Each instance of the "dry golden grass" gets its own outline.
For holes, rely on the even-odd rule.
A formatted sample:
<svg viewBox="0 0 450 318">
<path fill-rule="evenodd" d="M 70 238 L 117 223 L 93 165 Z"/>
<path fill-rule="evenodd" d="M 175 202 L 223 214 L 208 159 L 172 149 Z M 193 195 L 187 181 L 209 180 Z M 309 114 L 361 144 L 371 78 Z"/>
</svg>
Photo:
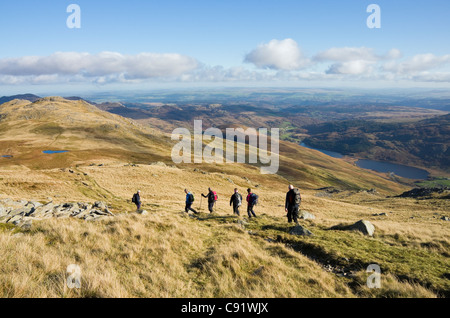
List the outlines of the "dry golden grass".
<svg viewBox="0 0 450 318">
<path fill-rule="evenodd" d="M 33 198 L 44 200 L 59 181 L 64 188 L 56 188 L 54 193 L 61 193 L 56 202 L 105 200 L 113 206 L 116 218 L 93 223 L 70 220 L 54 220 L 35 222 L 31 231 L 17 238 L 10 230 L 1 232 L 0 248 L 5 252 L 0 259 L 3 268 L 0 285 L 4 297 L 295 297 L 436 297 L 436 293 L 414 282 L 399 281 L 394 274 L 387 273 L 381 290 L 374 291 L 364 287 L 365 272 L 361 269 L 354 280 L 359 287 L 350 288 L 347 281 L 324 270 L 321 264 L 309 259 L 310 255 L 285 246 L 282 242 L 268 242 L 262 229 L 274 222 L 269 218 L 275 218 L 279 224 L 285 224 L 283 203 L 287 183 L 274 176 L 270 176 L 256 188 L 254 182 L 239 177 L 156 165 L 129 166 L 123 163 L 111 161 L 103 166 L 79 166 L 73 174 L 58 169 L 2 174 L 10 184 L 16 177 L 24 182 L 40 176 L 45 187 L 38 187 Z M 367 219 L 376 225 L 377 240 L 391 245 L 429 251 L 440 254 L 449 252 L 450 232 L 447 223 L 434 218 L 436 211 L 445 212 L 445 205 L 437 210 L 435 206 L 409 199 L 386 199 L 381 195 L 352 194 L 345 201 L 314 196 L 317 191 L 304 190 L 302 208 L 315 214 L 317 218 L 313 223 L 305 224 L 314 232 L 337 224 Z M 229 198 L 236 186 L 243 192 L 250 186 L 260 195 L 261 203 L 256 209 L 262 223 L 257 227 L 262 236 L 253 236 L 240 227 L 229 206 Z M 200 193 L 205 193 L 208 185 L 217 190 L 220 198 L 214 215 L 203 214 L 200 219 L 190 218 L 183 212 L 186 186 L 196 194 L 195 208 L 200 207 Z M 81 290 L 69 290 L 65 284 L 66 269 L 69 264 L 77 264 L 82 268 L 83 286 Z M 141 189 L 145 209 L 150 212 L 148 216 L 135 215 L 129 200 L 137 189 Z M 5 197 L 23 198 L 29 190 L 6 186 L 1 182 Z M 93 185 L 81 191 L 77 178 L 82 178 Z M 388 217 L 372 216 L 382 212 L 388 212 Z M 206 202 L 202 201 L 202 211 L 206 212 Z M 410 215 L 421 216 L 411 220 Z"/>
<path fill-rule="evenodd" d="M 333 297 L 352 296 L 350 289 L 332 275 L 321 270 L 319 266 L 309 259 L 282 246 L 254 239 L 233 223 L 213 225 L 200 222 L 175 212 L 154 212 L 147 216 L 121 215 L 114 219 L 91 223 L 85 223 L 72 220 L 54 220 L 37 223 L 32 230 L 19 237 L 10 231 L 0 233 L 0 247 L 4 252 L 0 257 L 2 268 L 0 276 L 1 297 Z M 82 271 L 82 289 L 68 289 L 66 283 L 67 275 L 66 270 L 69 264 L 79 265 Z"/>
<path fill-rule="evenodd" d="M 448 223 L 438 219 L 450 211 L 448 200 L 422 200 L 391 198 L 385 196 L 401 193 L 406 187 L 323 154 L 288 143 L 281 143 L 281 175 L 261 175 L 257 167 L 239 164 L 170 166 L 154 164 L 157 160 L 169 163 L 171 144 L 166 136 L 156 131 L 141 127 L 131 121 L 93 109 L 81 102 L 69 102 L 56 98 L 33 104 L 15 101 L 1 111 L 11 117 L 0 123 L 0 149 L 15 156 L 11 159 L 0 158 L 0 198 L 24 199 L 46 202 L 51 198 L 55 203 L 106 200 L 117 217 L 92 223 L 71 220 L 49 220 L 34 222 L 30 232 L 0 225 L 0 296 L 7 297 L 320 297 L 435 297 L 450 289 L 449 282 L 450 229 Z M 284 212 L 284 200 L 289 182 L 301 187 L 303 199 L 302 208 L 314 214 L 317 220 L 301 223 L 316 234 L 311 238 L 300 238 L 290 235 Z M 245 190 L 250 187 L 260 196 L 260 203 L 255 210 L 259 218 L 242 227 L 232 213 L 228 201 L 236 186 L 245 197 Z M 185 187 L 195 194 L 194 208 L 207 212 L 206 202 L 200 198 L 209 186 L 217 191 L 219 196 L 215 214 L 193 218 L 184 213 Z M 366 238 L 359 234 L 327 230 L 332 226 L 341 223 L 353 223 L 361 219 L 370 220 L 376 227 L 375 238 Z M 382 288 L 376 290 L 365 288 L 365 266 L 372 262 L 380 262 L 384 271 Z M 67 267 L 71 264 L 80 265 L 82 272 L 82 288 L 78 290 L 66 287 Z M 340 277 L 324 268 L 328 261 L 355 267 L 352 278 Z M 140 188 L 145 208 L 150 213 L 145 216 L 134 214 L 131 196 Z M 332 197 L 318 197 L 316 188 L 332 185 L 348 190 Z M 70 153 L 49 156 L 42 154 L 42 149 L 70 149 Z M 362 188 L 378 188 L 378 195 L 356 191 Z M 351 265 L 340 261 L 349 257 Z M 389 216 L 374 216 L 385 211 Z M 79 129 L 81 121 L 86 129 Z"/>
</svg>

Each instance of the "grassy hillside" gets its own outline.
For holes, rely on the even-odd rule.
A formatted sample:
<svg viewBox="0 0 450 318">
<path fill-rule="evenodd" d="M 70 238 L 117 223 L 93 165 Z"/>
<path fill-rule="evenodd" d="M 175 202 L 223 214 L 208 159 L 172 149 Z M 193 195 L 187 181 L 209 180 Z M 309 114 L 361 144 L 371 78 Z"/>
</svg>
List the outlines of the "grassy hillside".
<svg viewBox="0 0 450 318">
<path fill-rule="evenodd" d="M 143 127 L 130 120 L 95 109 L 82 101 L 69 101 L 58 98 L 49 98 L 35 102 L 13 101 L 0 107 L 0 143 L 4 152 L 13 158 L 0 158 L 0 199 L 32 200 L 43 202 L 93 202 L 99 200 L 107 202 L 115 217 L 89 223 L 73 219 L 52 219 L 32 222 L 31 230 L 0 223 L 0 265 L 0 297 L 347 297 L 448 297 L 449 283 L 450 227 L 440 216 L 448 216 L 449 206 L 448 200 L 437 198 L 422 200 L 388 197 L 400 193 L 408 188 L 344 162 L 291 143 L 282 143 L 280 173 L 276 175 L 261 175 L 257 166 L 241 164 L 207 165 L 175 165 L 169 160 L 172 143 L 166 135 L 154 129 Z M 314 214 L 317 219 L 300 222 L 315 235 L 307 237 L 293 235 L 285 217 L 284 200 L 289 182 L 302 188 L 302 209 Z M 236 187 L 243 193 L 250 186 L 260 197 L 260 204 L 255 208 L 258 218 L 248 220 L 243 206 L 240 217 L 232 215 L 228 200 Z M 353 223 L 362 219 L 369 220 L 377 228 L 373 238 L 354 232 L 331 230 L 334 225 Z M 65 283 L 67 276 L 66 269 L 69 264 L 79 265 L 82 271 L 82 288 L 77 290 L 68 289 Z M 382 289 L 368 289 L 366 268 L 369 264 L 379 264 L 382 270 Z M 208 214 L 205 200 L 200 196 L 210 187 L 217 191 L 219 198 L 215 214 Z M 189 188 L 197 196 L 193 207 L 203 212 L 195 217 L 184 213 L 185 188 Z M 135 214 L 130 198 L 137 189 L 141 189 L 146 215 Z M 42 150 L 70 150 L 63 154 L 43 155 Z M 339 189 L 336 193 L 317 188 L 333 186 Z M 364 191 L 373 188 L 378 191 Z"/>
</svg>

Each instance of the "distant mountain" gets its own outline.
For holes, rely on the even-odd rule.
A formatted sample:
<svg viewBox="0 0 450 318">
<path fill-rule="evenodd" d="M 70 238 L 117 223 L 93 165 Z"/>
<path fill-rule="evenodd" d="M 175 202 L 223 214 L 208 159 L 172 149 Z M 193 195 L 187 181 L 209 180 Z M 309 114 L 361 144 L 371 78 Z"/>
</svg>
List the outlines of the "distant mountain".
<svg viewBox="0 0 450 318">
<path fill-rule="evenodd" d="M 359 157 L 366 157 L 370 159 L 408 164 L 419 165 L 426 167 L 434 167 L 444 170 L 448 170 L 450 166 L 450 114 L 418 121 L 398 123 L 381 122 L 362 120 L 354 120 L 330 122 L 305 127 L 308 131 L 309 137 L 303 141 L 312 147 L 334 151 L 345 154 L 355 154 Z"/>
<path fill-rule="evenodd" d="M 87 160 L 106 157 L 144 160 L 148 162 L 157 161 L 164 159 L 169 160 L 172 145 L 169 139 L 163 135 L 138 124 L 128 119 L 100 110 L 96 107 L 82 100 L 69 100 L 59 97 L 46 97 L 33 102 L 25 100 L 13 100 L 3 104 L 0 108 L 0 149 L 6 153 L 14 156 L 14 160 L 25 165 L 58 165 L 58 161 L 48 161 L 42 151 L 47 150 L 67 150 L 71 154 L 64 160 Z"/>
<path fill-rule="evenodd" d="M 31 102 L 34 102 L 42 98 L 38 96 L 33 94 L 19 94 L 21 95 L 5 96 L 1 97 L 0 100 L 0 105 L 16 99 L 27 100 Z"/>
<path fill-rule="evenodd" d="M 8 96 L 4 96 L 0 98 L 0 105 L 16 99 L 29 101 L 33 103 L 42 98 L 42 97 L 32 94 L 20 94 L 18 95 Z M 74 101 L 83 101 L 92 105 L 96 105 L 96 103 L 89 101 L 77 96 L 72 96 L 68 97 L 64 97 L 64 99 Z"/>
<path fill-rule="evenodd" d="M 80 97 L 76 96 L 71 96 L 69 97 L 64 97 L 64 99 L 72 101 L 83 101 L 92 105 L 96 105 L 96 103 L 92 102 Z"/>
</svg>

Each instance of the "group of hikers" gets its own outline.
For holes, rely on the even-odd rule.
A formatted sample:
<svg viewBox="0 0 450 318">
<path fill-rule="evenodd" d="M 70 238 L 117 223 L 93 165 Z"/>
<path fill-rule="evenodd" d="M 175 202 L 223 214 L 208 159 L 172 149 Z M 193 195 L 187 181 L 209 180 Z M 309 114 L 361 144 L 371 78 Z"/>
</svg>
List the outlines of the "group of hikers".
<svg viewBox="0 0 450 318">
<path fill-rule="evenodd" d="M 290 223 L 294 222 L 298 224 L 299 210 L 302 198 L 299 189 L 294 187 L 293 185 L 289 185 L 289 190 L 286 195 L 285 204 L 285 211 L 287 214 L 288 222 Z M 248 188 L 246 200 L 247 204 L 247 213 L 249 218 L 257 217 L 254 208 L 258 203 L 259 196 L 252 192 L 252 189 Z M 230 204 L 233 208 L 233 213 L 239 216 L 241 215 L 239 210 L 243 203 L 243 198 L 236 187 L 233 194 L 230 199 Z M 215 205 L 218 200 L 217 192 L 212 190 L 211 188 L 208 188 L 208 194 L 201 194 L 203 198 L 207 198 L 209 212 L 213 214 Z M 197 215 L 199 212 L 195 210 L 192 206 L 195 200 L 194 195 L 187 188 L 184 191 L 186 195 L 185 206 L 185 212 L 189 214 L 189 210 Z M 139 211 L 142 205 L 141 197 L 140 196 L 141 192 L 140 190 L 135 194 L 133 196 L 132 201 L 136 206 Z"/>
<path fill-rule="evenodd" d="M 249 218 L 257 216 L 254 211 L 254 207 L 258 202 L 258 196 L 249 188 L 247 190 L 248 194 L 246 199 L 247 203 L 247 212 Z M 240 217 L 240 213 L 239 209 L 242 205 L 243 199 L 237 188 L 235 188 L 230 200 L 230 206 L 233 206 L 233 213 L 239 215 Z M 214 207 L 218 199 L 217 193 L 210 188 L 208 188 L 208 194 L 204 195 L 203 193 L 201 194 L 203 198 L 207 198 L 208 202 L 208 209 L 210 213 L 214 213 Z M 186 200 L 185 213 L 191 211 L 198 215 L 198 212 L 191 207 L 194 202 L 194 195 L 187 189 L 185 189 L 186 196 Z"/>
</svg>

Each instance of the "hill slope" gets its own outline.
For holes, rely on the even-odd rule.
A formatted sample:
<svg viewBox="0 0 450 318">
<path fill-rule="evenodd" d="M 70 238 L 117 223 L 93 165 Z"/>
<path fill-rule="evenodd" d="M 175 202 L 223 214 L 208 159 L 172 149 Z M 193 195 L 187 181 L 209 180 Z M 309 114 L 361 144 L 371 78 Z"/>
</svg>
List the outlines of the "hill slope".
<svg viewBox="0 0 450 318">
<path fill-rule="evenodd" d="M 168 135 L 121 117 L 104 112 L 82 101 L 73 101 L 52 97 L 33 102 L 16 100 L 0 106 L 0 149 L 13 158 L 0 158 L 0 199 L 31 200 L 47 203 L 106 201 L 116 217 L 91 223 L 72 219 L 36 220 L 28 230 L 0 223 L 0 241 L 2 272 L 0 276 L 0 296 L 9 297 L 349 297 L 398 297 L 409 296 L 432 297 L 444 295 L 449 290 L 448 259 L 450 244 L 448 223 L 439 219 L 449 211 L 448 201 L 437 198 L 422 200 L 386 197 L 392 194 L 401 194 L 406 187 L 341 161 L 291 143 L 281 143 L 280 175 L 261 175 L 258 167 L 244 164 L 207 165 L 172 164 L 170 157 L 172 143 Z M 290 233 L 292 226 L 286 223 L 284 202 L 287 186 L 292 182 L 302 187 L 302 208 L 316 216 L 316 220 L 300 222 L 315 235 L 309 237 L 298 236 Z M 243 193 L 250 186 L 260 197 L 260 204 L 256 207 L 257 219 L 247 219 L 244 206 L 239 217 L 232 215 L 228 200 L 236 187 Z M 353 223 L 361 219 L 370 220 L 376 227 L 375 237 L 368 237 L 352 232 L 329 230 L 333 225 Z M 380 264 L 383 271 L 383 289 L 371 290 L 365 286 L 367 265 Z M 69 290 L 65 284 L 66 270 L 69 264 L 79 264 L 83 273 L 81 290 Z M 206 213 L 206 204 L 200 196 L 209 186 L 218 192 L 219 200 L 212 215 Z M 197 195 L 194 205 L 202 214 L 189 217 L 184 211 L 185 187 Z M 129 198 L 138 189 L 142 190 L 142 196 L 147 215 L 136 214 Z M 66 153 L 50 155 L 43 154 L 42 150 L 70 150 Z M 316 189 L 325 186 L 338 186 L 337 192 Z M 378 191 L 360 191 L 376 187 Z"/>
<path fill-rule="evenodd" d="M 78 160 L 87 160 L 91 158 L 122 158 L 133 159 L 146 158 L 156 160 L 167 154 L 170 147 L 167 139 L 162 134 L 139 125 L 133 121 L 101 111 L 95 107 L 81 100 L 71 101 L 58 97 L 49 97 L 32 102 L 21 100 L 14 100 L 0 106 L 0 143 L 1 155 L 7 155 L 12 156 L 11 163 L 18 163 L 33 166 L 37 164 L 47 167 L 64 167 Z M 48 156 L 41 152 L 47 150 L 62 150 L 69 151 L 68 155 L 50 160 Z"/>
</svg>

